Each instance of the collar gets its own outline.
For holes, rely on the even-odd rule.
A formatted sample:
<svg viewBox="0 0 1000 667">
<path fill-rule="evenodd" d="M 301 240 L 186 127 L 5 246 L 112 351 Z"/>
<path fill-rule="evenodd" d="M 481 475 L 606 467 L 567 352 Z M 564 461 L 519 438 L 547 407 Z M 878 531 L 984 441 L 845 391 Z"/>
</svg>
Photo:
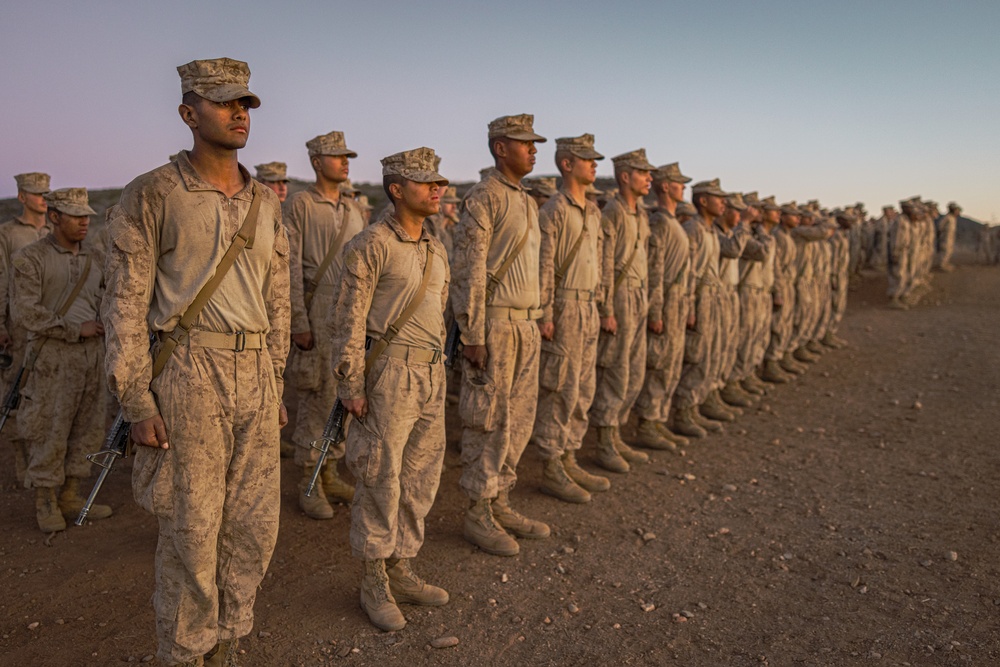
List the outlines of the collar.
<svg viewBox="0 0 1000 667">
<path fill-rule="evenodd" d="M 519 191 L 525 191 L 523 185 L 519 183 L 516 184 L 510 181 L 504 174 L 494 167 L 487 172 L 487 177 L 491 177 L 494 178 L 506 186 Z"/>
<path fill-rule="evenodd" d="M 395 234 L 400 241 L 411 243 L 429 243 L 431 237 L 426 226 L 426 218 L 421 230 L 421 236 L 417 239 L 413 239 L 397 219 L 393 213 L 385 217 L 382 222 L 386 224 Z"/>
<path fill-rule="evenodd" d="M 346 199 L 342 193 L 337 202 L 334 202 L 321 194 L 313 182 L 306 190 L 313 198 L 316 203 L 323 203 L 336 207 L 334 208 L 342 207 L 346 207 Z"/>
<path fill-rule="evenodd" d="M 176 164 L 187 191 L 210 191 L 221 192 L 217 187 L 204 180 L 198 173 L 190 162 L 188 150 L 181 150 L 177 156 Z M 252 200 L 252 179 L 248 171 L 242 164 L 237 164 L 244 181 L 244 187 L 231 198 L 248 201 Z"/>
<path fill-rule="evenodd" d="M 50 234 L 43 239 L 59 252 L 65 254 L 73 254 L 71 250 L 64 247 L 57 243 L 53 234 Z M 89 254 L 85 242 L 81 242 L 80 247 L 76 255 L 81 256 Z"/>
<path fill-rule="evenodd" d="M 569 195 L 565 189 L 559 188 L 558 194 L 562 196 L 568 204 L 578 209 L 582 212 L 586 213 L 588 200 L 584 199 L 584 204 L 579 204 Z"/>
</svg>

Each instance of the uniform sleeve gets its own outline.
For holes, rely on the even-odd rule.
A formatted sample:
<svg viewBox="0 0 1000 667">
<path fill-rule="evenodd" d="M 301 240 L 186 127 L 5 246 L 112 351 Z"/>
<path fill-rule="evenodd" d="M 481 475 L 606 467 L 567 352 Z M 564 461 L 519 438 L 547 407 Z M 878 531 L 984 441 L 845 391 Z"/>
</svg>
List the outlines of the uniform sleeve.
<svg viewBox="0 0 1000 667">
<path fill-rule="evenodd" d="M 373 248 L 372 237 L 368 237 L 368 243 L 351 241 L 345 248 L 344 264 L 340 279 L 335 287 L 334 302 L 325 325 L 334 350 L 332 362 L 333 373 L 338 382 L 338 395 L 343 400 L 365 398 L 365 340 L 367 328 L 367 319 L 373 295 L 381 270 L 377 249 Z"/>
<path fill-rule="evenodd" d="M 602 247 L 602 286 L 603 298 L 599 304 L 599 314 L 603 319 L 614 315 L 614 308 L 615 288 L 614 290 L 616 250 L 616 230 L 613 221 L 602 212 L 601 223 Z"/>
<path fill-rule="evenodd" d="M 136 422 L 156 416 L 159 412 L 150 384 L 152 377 L 152 363 L 149 352 L 147 316 L 151 300 L 156 262 L 155 231 L 159 223 L 154 207 L 148 207 L 140 200 L 127 207 L 123 203 L 109 222 L 109 237 L 112 241 L 107 252 L 105 267 L 106 293 L 101 305 L 102 320 L 105 326 L 106 358 L 105 366 L 109 388 L 118 398 L 127 421 Z"/>
<path fill-rule="evenodd" d="M 15 324 L 39 337 L 60 339 L 69 342 L 79 341 L 80 326 L 68 322 L 56 312 L 42 305 L 42 285 L 44 274 L 41 261 L 36 253 L 16 252 L 12 260 L 12 299 L 10 304 L 12 319 Z"/>
<path fill-rule="evenodd" d="M 700 272 L 704 270 L 704 266 L 699 266 L 697 259 L 700 253 L 701 240 L 696 226 L 701 224 L 695 221 L 685 227 L 689 242 L 689 280 L 687 288 L 687 297 L 689 308 L 693 308 L 696 302 L 695 296 L 697 284 L 701 277 Z"/>
<path fill-rule="evenodd" d="M 488 249 L 492 240 L 493 221 L 488 200 L 488 194 L 480 190 L 471 194 L 466 200 L 460 220 L 455 226 L 454 241 L 454 260 L 452 268 L 453 284 L 451 290 L 454 313 L 460 329 L 462 342 L 469 346 L 484 345 L 486 340 L 485 327 L 485 317 Z"/>
<path fill-rule="evenodd" d="M 265 291 L 265 306 L 269 322 L 269 330 L 266 340 L 273 367 L 279 402 L 283 394 L 283 374 L 289 352 L 290 342 L 291 306 L 289 297 L 290 291 L 289 244 L 284 225 L 277 220 L 274 247 L 272 253 L 269 278 Z"/>
<path fill-rule="evenodd" d="M 539 251 L 539 292 L 541 308 L 544 312 L 540 321 L 546 323 L 554 321 L 553 305 L 555 286 L 555 274 L 556 250 L 560 228 L 565 220 L 560 207 L 545 205 L 539 211 L 540 244 Z"/>
<path fill-rule="evenodd" d="M 771 288 L 771 294 L 776 295 L 781 294 L 785 286 L 786 256 L 783 246 L 776 237 L 772 237 L 772 242 L 774 246 L 775 257 L 774 261 L 773 280 Z"/>
<path fill-rule="evenodd" d="M 737 226 L 732 235 L 726 235 L 716 230 L 719 242 L 720 250 L 720 256 L 726 258 L 735 259 L 740 258 L 749 239 L 749 233 L 741 226 Z"/>
<path fill-rule="evenodd" d="M 309 319 L 304 297 L 304 278 L 302 264 L 302 252 L 303 248 L 302 229 L 306 206 L 301 196 L 293 198 L 288 207 L 285 223 L 289 252 L 288 256 L 290 288 L 291 318 L 291 333 L 308 333 L 312 328 Z"/>
<path fill-rule="evenodd" d="M 650 321 L 663 321 L 664 294 L 665 288 L 664 282 L 665 278 L 666 245 L 665 240 L 666 222 L 657 215 L 650 220 L 650 234 L 648 239 L 647 258 L 647 275 L 649 314 Z"/>
<path fill-rule="evenodd" d="M 761 240 L 749 235 L 740 258 L 742 260 L 749 261 L 760 262 L 767 258 L 768 244 L 767 240 Z"/>
<path fill-rule="evenodd" d="M 442 312 L 446 311 L 449 297 L 451 276 L 450 264 L 448 260 L 448 256 L 446 253 L 442 258 L 444 262 L 445 276 L 445 281 L 441 295 L 441 300 Z M 442 342 L 447 340 L 447 330 L 443 328 L 441 338 Z"/>
</svg>

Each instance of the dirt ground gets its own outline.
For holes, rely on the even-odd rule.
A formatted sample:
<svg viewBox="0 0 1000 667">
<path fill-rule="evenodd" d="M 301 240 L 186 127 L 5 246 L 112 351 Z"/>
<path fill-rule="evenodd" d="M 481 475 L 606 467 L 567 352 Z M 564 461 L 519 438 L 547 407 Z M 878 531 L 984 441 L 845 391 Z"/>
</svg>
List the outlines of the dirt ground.
<svg viewBox="0 0 1000 667">
<path fill-rule="evenodd" d="M 358 605 L 359 564 L 348 554 L 348 510 L 340 506 L 331 522 L 311 522 L 297 509 L 294 465 L 284 460 L 283 519 L 276 553 L 257 600 L 255 629 L 242 645 L 246 665 L 751 665 L 1000 665 L 1000 586 L 998 582 L 1000 398 L 1000 270 L 970 266 L 937 278 L 925 304 L 904 313 L 884 309 L 884 278 L 872 277 L 854 294 L 841 333 L 852 346 L 826 355 L 798 382 L 776 388 L 723 434 L 696 443 L 681 455 L 660 452 L 628 476 L 613 476 L 613 489 L 584 506 L 569 506 L 539 493 L 540 462 L 530 449 L 521 465 L 515 504 L 554 527 L 550 540 L 523 543 L 520 556 L 506 559 L 483 554 L 462 539 L 457 452 L 452 443 L 417 570 L 452 593 L 450 605 L 435 609 L 403 607 L 410 624 L 403 631 L 385 634 L 371 627 Z M 131 502 L 126 465 L 108 481 L 102 500 L 114 506 L 115 517 L 45 539 L 35 526 L 31 493 L 14 488 L 10 450 L 4 447 L 0 464 L 3 540 L 0 544 L 0 665 L 113 665 L 150 659 L 155 650 L 151 604 L 155 522 Z M 454 648 L 431 649 L 429 642 L 445 635 L 461 640 Z M 587 442 L 582 460 L 589 465 L 592 442 Z M 448 438 L 459 436 L 452 420 Z"/>
</svg>

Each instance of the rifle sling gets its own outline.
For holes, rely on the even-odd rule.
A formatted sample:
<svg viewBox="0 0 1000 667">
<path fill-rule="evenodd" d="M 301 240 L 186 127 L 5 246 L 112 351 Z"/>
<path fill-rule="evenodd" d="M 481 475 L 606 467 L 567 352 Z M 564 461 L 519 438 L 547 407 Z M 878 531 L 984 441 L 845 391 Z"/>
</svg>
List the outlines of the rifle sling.
<svg viewBox="0 0 1000 667">
<path fill-rule="evenodd" d="M 338 250 L 342 247 L 349 221 L 347 215 L 345 214 L 342 225 L 336 236 L 328 248 L 326 253 L 314 276 L 314 278 L 308 281 L 305 287 L 304 300 L 307 314 L 319 282 L 326 273 L 336 256 Z"/>
<path fill-rule="evenodd" d="M 637 227 L 637 235 L 635 245 L 630 255 L 624 264 L 622 269 L 616 277 L 614 283 L 614 284 L 616 290 L 626 276 L 634 260 L 638 250 L 640 242 L 639 230 Z"/>
<path fill-rule="evenodd" d="M 214 275 L 206 282 L 182 316 L 176 327 L 166 336 L 162 338 L 163 344 L 154 361 L 151 379 L 159 375 L 177 345 L 186 340 L 191 327 L 245 247 L 252 249 L 256 232 L 260 201 L 256 185 L 253 185 L 251 206 L 242 225 L 217 267 Z"/>
<path fill-rule="evenodd" d="M 486 297 L 485 301 L 486 305 L 490 304 L 497 288 L 514 262 L 521 252 L 527 242 L 531 227 L 530 221 L 526 226 L 522 235 L 514 247 L 494 274 L 488 277 L 488 285 L 486 291 Z"/>
<path fill-rule="evenodd" d="M 569 251 L 566 258 L 560 266 L 555 270 L 555 288 L 560 288 L 565 278 L 567 272 L 570 266 L 575 259 L 580 249 L 586 230 L 585 224 L 576 241 Z"/>
</svg>

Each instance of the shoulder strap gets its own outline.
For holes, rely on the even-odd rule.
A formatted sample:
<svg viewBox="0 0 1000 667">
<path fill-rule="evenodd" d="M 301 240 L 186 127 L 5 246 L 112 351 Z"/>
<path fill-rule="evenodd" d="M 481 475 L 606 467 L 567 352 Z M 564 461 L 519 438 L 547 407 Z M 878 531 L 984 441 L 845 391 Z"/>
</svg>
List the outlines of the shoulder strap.
<svg viewBox="0 0 1000 667">
<path fill-rule="evenodd" d="M 491 302 L 496 290 L 509 269 L 522 250 L 527 241 L 531 227 L 529 222 L 526 226 L 525 230 L 520 238 L 514 247 L 494 274 L 488 277 L 485 302 L 488 306 Z"/>
<path fill-rule="evenodd" d="M 624 279 L 636 256 L 640 242 L 640 236 L 638 226 L 636 232 L 637 235 L 635 244 L 630 255 L 626 261 L 622 269 L 616 277 L 614 283 L 614 287 L 617 288 Z"/>
<path fill-rule="evenodd" d="M 260 203 L 256 185 L 252 189 L 252 200 L 247 216 L 232 243 L 220 261 L 212 278 L 203 286 L 182 316 L 177 325 L 165 339 L 163 345 L 155 359 L 152 371 L 153 379 L 159 375 L 176 346 L 187 338 L 189 330 L 238 257 L 245 248 L 252 248 L 255 237 Z"/>
<path fill-rule="evenodd" d="M 411 318 L 424 299 L 429 281 L 434 255 L 433 246 L 428 242 L 427 247 L 425 266 L 420 284 L 416 293 L 407 306 L 389 327 L 385 333 L 372 347 L 365 360 L 365 375 L 367 375 L 373 363 L 385 350 L 402 328 Z"/>
<path fill-rule="evenodd" d="M 313 278 L 309 281 L 305 287 L 304 301 L 307 311 L 311 304 L 312 299 L 320 281 L 327 271 L 335 258 L 338 250 L 342 247 L 344 238 L 347 230 L 349 219 L 349 210 L 344 217 L 342 225 L 336 236 L 329 247 Z"/>
<path fill-rule="evenodd" d="M 73 304 L 81 292 L 88 278 L 92 263 L 92 257 L 88 253 L 85 264 L 80 277 L 70 293 L 57 312 L 57 314 L 60 318 L 66 315 Z"/>
<path fill-rule="evenodd" d="M 560 288 L 565 278 L 566 273 L 579 252 L 585 234 L 587 230 L 585 223 L 578 237 L 574 244 L 569 251 L 566 258 L 555 271 L 555 287 Z"/>
</svg>

